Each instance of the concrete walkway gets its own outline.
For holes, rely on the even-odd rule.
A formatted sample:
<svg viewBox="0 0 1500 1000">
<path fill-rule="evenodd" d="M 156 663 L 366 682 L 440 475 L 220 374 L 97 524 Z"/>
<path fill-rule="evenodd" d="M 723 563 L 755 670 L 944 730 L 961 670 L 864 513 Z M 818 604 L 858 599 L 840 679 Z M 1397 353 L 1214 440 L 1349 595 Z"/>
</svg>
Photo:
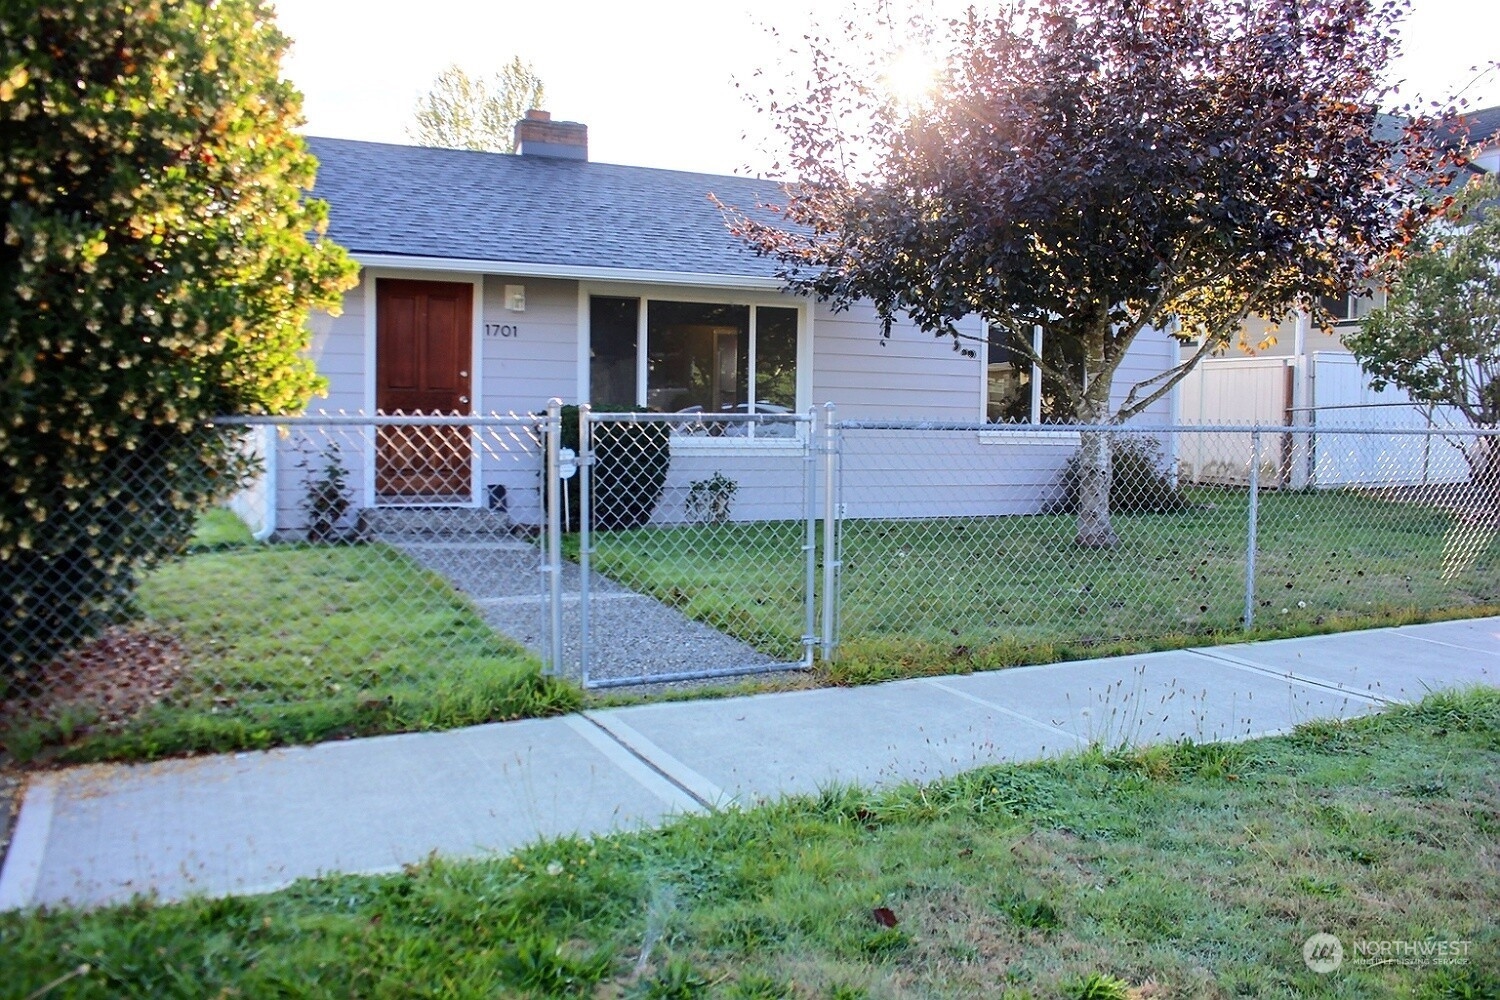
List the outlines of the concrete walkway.
<svg viewBox="0 0 1500 1000">
<path fill-rule="evenodd" d="M 39 775 L 32 780 L 0 879 L 0 909 L 59 904 L 98 905 L 152 892 L 163 899 L 267 891 L 322 872 L 387 872 L 430 855 L 469 856 L 508 851 L 540 837 L 598 833 L 660 822 L 677 813 L 816 789 L 831 783 L 887 784 L 907 779 L 931 780 L 990 762 L 1039 758 L 1099 741 L 1109 744 L 1241 738 L 1282 731 L 1302 721 L 1356 716 L 1439 689 L 1500 684 L 1500 617 L 917 680 L 853 689 L 824 689 L 706 701 L 651 704 L 566 717 L 144 765 L 87 767 Z"/>
</svg>

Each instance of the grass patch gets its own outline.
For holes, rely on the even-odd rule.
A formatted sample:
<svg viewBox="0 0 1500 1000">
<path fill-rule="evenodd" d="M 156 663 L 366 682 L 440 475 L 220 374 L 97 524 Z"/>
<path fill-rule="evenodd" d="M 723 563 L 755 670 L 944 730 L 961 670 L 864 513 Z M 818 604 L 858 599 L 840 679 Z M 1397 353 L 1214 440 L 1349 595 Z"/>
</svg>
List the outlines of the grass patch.
<svg viewBox="0 0 1500 1000">
<path fill-rule="evenodd" d="M 249 527 L 237 516 L 227 509 L 215 509 L 206 513 L 198 520 L 189 548 L 189 552 L 207 552 L 248 546 L 255 541 Z"/>
<path fill-rule="evenodd" d="M 91 726 L 76 704 L 14 724 L 2 735 L 9 750 L 22 760 L 44 752 L 61 760 L 148 759 L 180 753 L 250 749 L 363 735 L 437 729 L 570 711 L 582 702 L 577 687 L 541 675 L 538 659 L 487 627 L 465 596 L 388 545 L 256 545 L 233 516 L 212 515 L 204 521 L 190 554 L 143 579 L 136 598 L 143 617 L 132 627 L 172 637 L 180 650 L 182 675 L 167 696 L 125 722 Z"/>
<path fill-rule="evenodd" d="M 843 530 L 840 659 L 826 670 L 828 680 L 846 683 L 1250 639 L 1290 636 L 1500 611 L 1500 545 L 1454 512 L 1357 491 L 1308 493 L 1264 492 L 1260 499 L 1255 628 L 1243 629 L 1247 494 L 1240 489 L 1187 490 L 1188 509 L 1176 513 L 1115 515 L 1121 545 L 1109 551 L 1082 550 L 1073 543 L 1075 520 L 1069 514 L 921 520 L 847 520 Z M 775 656 L 794 654 L 804 627 L 799 589 L 803 525 L 797 521 L 752 524 L 700 525 L 596 534 L 595 567 Z"/>
<path fill-rule="evenodd" d="M 86 965 L 53 996 L 482 996 L 895 998 L 907 996 L 1273 998 L 1500 996 L 1500 783 L 1500 692 L 1476 690 L 1348 722 L 1310 724 L 1285 737 L 1235 744 L 1089 752 L 1047 762 L 989 767 L 939 783 L 875 792 L 839 788 L 758 808 L 683 818 L 660 830 L 590 840 L 556 839 L 486 863 L 430 861 L 389 877 L 334 877 L 261 897 L 0 916 L 6 988 L 21 996 Z M 1463 962 L 1440 966 L 1358 962 L 1360 941 L 1465 941 Z M 1346 958 L 1338 972 L 1317 975 L 1303 963 L 1302 943 L 1319 931 L 1339 936 Z"/>
</svg>

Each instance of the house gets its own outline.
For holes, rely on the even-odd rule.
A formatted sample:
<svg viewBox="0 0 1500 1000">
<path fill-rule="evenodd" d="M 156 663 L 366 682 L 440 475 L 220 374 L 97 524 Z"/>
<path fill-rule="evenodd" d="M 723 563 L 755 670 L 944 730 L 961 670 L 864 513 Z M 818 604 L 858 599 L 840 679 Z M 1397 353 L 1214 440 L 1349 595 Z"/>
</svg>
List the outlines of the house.
<svg viewBox="0 0 1500 1000">
<path fill-rule="evenodd" d="M 1492 173 L 1500 170 L 1500 105 L 1470 112 L 1463 116 L 1464 127 L 1462 134 L 1470 149 L 1470 166 L 1473 170 Z"/>
<path fill-rule="evenodd" d="M 821 303 L 784 293 L 770 261 L 756 257 L 731 234 L 710 196 L 744 211 L 778 201 L 782 191 L 774 182 L 591 162 L 585 126 L 532 110 L 516 127 L 518 154 L 508 155 L 320 138 L 306 140 L 320 163 L 314 194 L 330 204 L 329 234 L 361 264 L 360 283 L 345 295 L 341 315 L 312 318 L 312 357 L 328 384 L 328 397 L 313 408 L 342 413 L 536 413 L 553 397 L 607 411 L 644 407 L 661 412 L 803 412 L 832 401 L 841 417 L 967 424 L 947 451 L 909 456 L 905 479 L 889 482 L 882 517 L 1013 511 L 986 488 L 1003 479 L 1045 492 L 1075 447 L 1076 434 L 988 435 L 974 426 L 993 420 L 1045 423 L 1049 398 L 1029 367 L 989 347 L 985 322 L 974 316 L 960 326 L 977 350 L 957 351 L 952 342 L 899 324 L 884 341 L 873 307 L 836 312 Z M 350 471 L 357 508 L 423 503 L 481 507 L 502 491 L 511 517 L 522 523 L 538 520 L 536 456 L 480 447 L 418 484 L 401 476 L 399 450 L 371 433 L 339 457 Z M 722 470 L 741 478 L 780 475 L 802 444 L 784 427 L 757 432 L 673 434 L 669 485 L 657 519 L 680 518 L 688 483 Z M 274 527 L 290 533 L 301 526 L 297 500 L 308 457 L 274 440 L 279 499 Z M 1166 335 L 1140 338 L 1120 379 L 1121 387 L 1169 367 L 1177 347 Z M 973 490 L 938 496 L 921 482 L 924 463 L 953 463 L 956 453 L 972 466 Z M 767 500 L 736 504 L 736 518 L 797 516 Z M 1172 404 L 1163 399 L 1148 418 L 1166 423 Z"/>
<path fill-rule="evenodd" d="M 1324 303 L 1335 320 L 1330 330 L 1315 326 L 1306 312 L 1297 312 L 1276 325 L 1254 316 L 1247 320 L 1237 344 L 1218 357 L 1206 359 L 1181 385 L 1180 414 L 1184 425 L 1285 425 L 1333 431 L 1351 428 L 1409 430 L 1464 425 L 1461 415 L 1416 403 L 1397 386 L 1376 391 L 1343 340 L 1385 299 L 1384 290 L 1375 288 Z M 1426 439 L 1378 434 L 1356 447 L 1352 439 L 1325 435 L 1321 452 L 1312 447 L 1300 448 L 1262 477 L 1264 482 L 1301 487 L 1312 481 L 1324 485 L 1387 483 L 1394 469 L 1419 469 L 1424 481 L 1464 481 L 1469 471 L 1462 455 L 1452 448 L 1433 448 Z M 1451 147 L 1468 151 L 1453 186 L 1461 186 L 1474 177 L 1500 169 L 1500 106 L 1470 112 L 1451 124 Z M 1188 478 L 1202 478 L 1210 462 L 1196 455 L 1193 443 L 1185 438 L 1180 457 Z M 1222 444 L 1215 458 L 1223 468 L 1243 469 Z M 1409 462 L 1394 457 L 1415 452 Z M 1248 453 L 1248 438 L 1238 445 Z M 1184 345 L 1184 358 L 1194 348 Z"/>
</svg>

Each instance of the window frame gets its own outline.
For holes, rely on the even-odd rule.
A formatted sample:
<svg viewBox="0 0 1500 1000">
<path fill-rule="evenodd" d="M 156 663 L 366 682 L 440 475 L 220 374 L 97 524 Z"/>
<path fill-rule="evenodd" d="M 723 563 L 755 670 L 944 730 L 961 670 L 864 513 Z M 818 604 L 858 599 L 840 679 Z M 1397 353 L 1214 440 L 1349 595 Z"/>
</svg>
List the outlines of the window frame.
<svg viewBox="0 0 1500 1000">
<path fill-rule="evenodd" d="M 1333 318 L 1333 326 L 1337 329 L 1345 329 L 1359 326 L 1375 310 L 1383 307 L 1388 302 L 1388 291 L 1383 287 L 1370 287 L 1367 294 L 1351 291 L 1342 296 L 1342 314 L 1329 307 L 1330 303 L 1337 302 L 1337 297 L 1324 297 L 1324 306 Z"/>
<path fill-rule="evenodd" d="M 645 407 L 649 389 L 649 307 L 652 300 L 709 305 L 742 306 L 749 308 L 749 341 L 746 361 L 749 372 L 749 395 L 753 414 L 757 374 L 758 334 L 757 317 L 758 307 L 795 311 L 797 319 L 796 345 L 795 414 L 805 414 L 811 409 L 812 338 L 813 334 L 812 308 L 809 301 L 794 299 L 780 292 L 702 286 L 651 285 L 580 281 L 578 289 L 578 399 L 591 402 L 591 352 L 592 348 L 591 299 L 595 297 L 637 299 L 635 406 Z M 804 447 L 801 424 L 795 437 L 740 437 L 673 435 L 673 448 L 692 451 L 715 451 L 745 449 L 771 450 Z"/>
<path fill-rule="evenodd" d="M 990 385 L 989 371 L 991 342 L 990 329 L 995 325 L 987 322 L 984 327 L 985 331 L 983 361 L 981 368 L 981 385 L 980 418 L 989 427 L 1015 427 L 1038 428 L 1067 427 L 1066 423 L 1044 422 L 1042 418 L 1041 409 L 1045 375 L 1038 361 L 1030 360 L 1031 376 L 1029 386 L 1030 395 L 1027 419 L 1023 422 L 1010 423 L 989 421 Z M 1036 355 L 1041 356 L 1044 332 L 1040 324 L 1032 327 L 1031 349 Z"/>
</svg>

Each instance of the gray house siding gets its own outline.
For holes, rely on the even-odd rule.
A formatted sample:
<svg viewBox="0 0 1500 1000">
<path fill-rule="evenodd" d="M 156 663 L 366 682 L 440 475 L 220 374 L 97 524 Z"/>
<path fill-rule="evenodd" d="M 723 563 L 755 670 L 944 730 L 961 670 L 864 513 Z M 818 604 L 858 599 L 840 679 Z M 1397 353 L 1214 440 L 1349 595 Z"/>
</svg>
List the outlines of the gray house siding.
<svg viewBox="0 0 1500 1000">
<path fill-rule="evenodd" d="M 373 403 L 374 282 L 384 276 L 476 282 L 476 408 L 480 413 L 528 415 L 544 410 L 550 398 L 577 402 L 586 372 L 587 295 L 598 287 L 565 279 L 370 269 L 345 297 L 342 315 L 313 317 L 311 357 L 328 382 L 328 395 L 310 406 L 310 413 L 369 413 Z M 1026 429 L 980 430 L 972 426 L 965 431 L 849 431 L 844 440 L 844 498 L 849 516 L 886 517 L 958 516 L 1032 512 L 1049 495 L 1076 443 L 1076 435 Z M 812 333 L 799 398 L 806 407 L 832 402 L 843 419 L 977 424 L 982 420 L 984 375 L 982 325 L 976 320 L 963 326 L 975 356 L 954 349 L 953 342 L 901 324 L 882 340 L 878 318 L 867 304 L 837 314 L 823 304 L 784 300 L 807 308 L 803 336 Z M 693 482 L 722 472 L 739 483 L 731 515 L 738 521 L 802 517 L 799 499 L 805 472 L 799 452 L 776 442 L 763 449 L 698 437 L 675 448 L 666 488 L 653 520 L 669 524 L 687 519 L 686 501 Z M 342 429 L 279 437 L 276 525 L 282 535 L 296 534 L 306 527 L 300 507 L 309 473 L 321 467 L 327 442 L 335 439 L 359 508 L 375 502 L 370 432 Z M 539 446 L 527 425 L 477 432 L 474 492 L 467 502 L 483 506 L 495 486 L 503 486 L 507 510 L 519 524 L 541 521 Z M 1131 382 L 1169 367 L 1176 348 L 1165 336 L 1147 335 L 1136 343 L 1117 377 L 1117 402 Z M 641 286 L 648 299 L 778 301 L 773 294 L 722 288 Z M 1171 399 L 1162 399 L 1141 420 L 1156 423 L 1170 422 Z M 511 311 L 505 299 L 507 284 L 525 287 L 525 310 Z M 610 285 L 608 295 L 629 291 L 628 286 Z"/>
<path fill-rule="evenodd" d="M 738 487 L 732 501 L 730 519 L 735 521 L 796 520 L 805 517 L 804 495 L 805 469 L 801 452 L 788 450 L 761 452 L 684 453 L 679 449 L 673 451 L 666 484 L 661 500 L 652 516 L 652 524 L 672 524 L 692 520 L 686 503 L 693 481 L 709 480 L 717 472 L 734 479 Z"/>
<path fill-rule="evenodd" d="M 814 405 L 832 401 L 845 419 L 892 419 L 942 421 L 976 421 L 982 411 L 980 394 L 984 361 L 981 356 L 968 357 L 953 349 L 953 340 L 933 336 L 908 324 L 894 326 L 890 337 L 882 339 L 880 322 L 872 305 L 857 305 L 839 314 L 821 304 L 814 307 L 812 398 Z M 976 320 L 966 332 L 978 335 L 981 326 Z"/>
<path fill-rule="evenodd" d="M 844 508 L 849 517 L 902 518 L 974 516 L 1033 513 L 1056 494 L 1060 474 L 1078 445 L 1077 433 L 1044 428 L 1011 427 L 977 430 L 972 427 L 960 430 L 849 429 L 843 436 L 842 475 Z M 983 327 L 976 319 L 960 330 L 975 337 L 976 358 L 953 350 L 952 342 L 908 327 L 895 330 L 885 350 L 872 343 L 878 331 L 871 310 L 850 312 L 823 354 L 817 375 L 843 418 L 861 421 L 929 421 L 976 425 L 983 421 Z M 1118 372 L 1112 398 L 1118 407 L 1133 383 L 1171 367 L 1176 348 L 1167 336 L 1148 332 L 1137 339 Z M 1155 402 L 1136 422 L 1162 424 L 1171 423 L 1171 395 Z M 821 345 L 825 326 L 819 324 L 816 341 Z"/>
<path fill-rule="evenodd" d="M 1055 494 L 1057 478 L 1076 446 L 1076 435 L 1008 435 L 970 430 L 931 430 L 918 431 L 846 430 L 841 457 L 843 500 L 846 516 L 860 518 L 908 518 L 978 516 L 1034 513 Z"/>
<path fill-rule="evenodd" d="M 314 400 L 310 409 L 316 411 L 359 413 L 365 407 L 366 375 L 365 327 L 367 312 L 363 284 L 343 294 L 342 312 L 336 316 L 315 312 L 310 321 L 312 333 L 310 355 L 319 372 L 327 382 L 327 396 Z"/>
<path fill-rule="evenodd" d="M 576 400 L 578 385 L 578 283 L 573 281 L 497 276 L 484 277 L 481 319 L 490 329 L 481 337 L 483 379 L 478 407 L 484 412 L 524 414 L 544 410 L 548 400 L 555 397 L 571 402 Z M 506 285 L 519 285 L 525 288 L 525 310 L 519 313 L 507 310 L 504 298 Z M 508 335 L 502 337 L 495 327 L 501 327 Z"/>
<path fill-rule="evenodd" d="M 356 487 L 356 504 L 363 504 L 363 485 L 369 472 L 364 434 L 348 428 L 325 432 L 310 428 L 276 435 L 271 439 L 278 469 L 273 477 L 277 502 L 273 526 L 278 536 L 304 532 L 307 523 L 301 504 L 307 493 L 307 481 L 336 456 L 331 446 L 337 446 L 337 459 L 349 473 L 348 481 Z M 340 315 L 316 313 L 310 318 L 311 340 L 309 355 L 327 384 L 326 396 L 311 401 L 307 412 L 314 414 L 359 414 L 365 412 L 366 366 L 365 329 L 367 310 L 363 283 L 344 294 Z"/>
<path fill-rule="evenodd" d="M 523 416 L 544 411 L 553 397 L 574 403 L 578 390 L 578 282 L 490 275 L 484 277 L 480 302 L 482 381 L 476 405 L 479 413 Z M 489 487 L 504 486 L 507 510 L 518 523 L 535 524 L 543 520 L 539 489 L 541 461 L 539 443 L 520 425 L 486 429 L 480 433 L 482 502 L 486 502 Z M 522 285 L 525 290 L 525 311 L 516 313 L 506 309 L 505 286 Z"/>
<path fill-rule="evenodd" d="M 884 341 L 872 306 L 858 306 L 836 315 L 822 305 L 813 307 L 812 405 L 834 402 L 839 418 L 862 421 L 917 421 L 970 424 L 964 430 L 909 430 L 851 429 L 843 435 L 842 500 L 849 517 L 912 518 L 1033 513 L 1055 494 L 1060 474 L 1077 446 L 1077 434 L 1040 428 L 975 429 L 983 414 L 983 350 L 971 358 L 953 349 L 952 341 L 899 324 Z M 698 441 L 690 455 L 674 454 L 666 492 L 653 520 L 666 524 L 683 518 L 682 502 L 692 481 L 722 471 L 739 482 L 731 518 L 749 520 L 798 517 L 802 470 L 797 456 L 756 458 L 727 446 L 721 454 L 705 453 Z M 1117 375 L 1113 400 L 1119 406 L 1132 384 L 1171 367 L 1176 350 L 1175 340 L 1150 332 L 1137 339 Z M 1174 407 L 1170 394 L 1154 403 L 1136 421 L 1145 424 L 1169 424 Z M 983 326 L 975 319 L 960 331 L 978 338 Z M 1170 435 L 1164 435 L 1164 453 L 1171 453 Z"/>
</svg>

